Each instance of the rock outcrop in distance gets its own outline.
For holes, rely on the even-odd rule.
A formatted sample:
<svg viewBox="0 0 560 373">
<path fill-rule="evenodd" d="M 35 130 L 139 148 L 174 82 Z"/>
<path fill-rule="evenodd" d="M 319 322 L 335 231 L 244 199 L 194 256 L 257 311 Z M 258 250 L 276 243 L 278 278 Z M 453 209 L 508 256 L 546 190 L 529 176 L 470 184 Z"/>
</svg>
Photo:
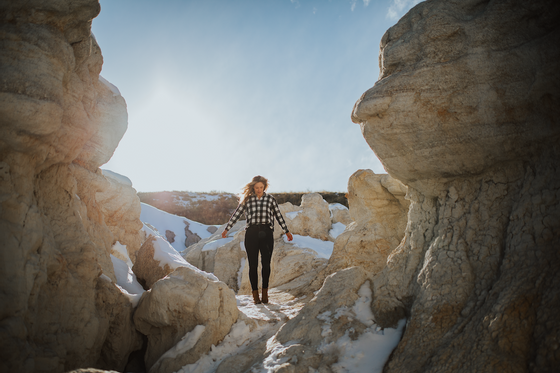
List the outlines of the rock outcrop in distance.
<svg viewBox="0 0 560 373">
<path fill-rule="evenodd" d="M 404 240 L 390 255 L 386 267 L 373 283 L 375 321 L 385 326 L 394 325 L 402 317 L 408 318 L 405 334 L 385 368 L 385 372 L 516 372 L 520 371 L 549 372 L 559 369 L 560 357 L 557 346 L 560 333 L 559 306 L 560 281 L 558 249 L 560 245 L 560 69 L 560 3 L 553 1 L 427 1 L 413 8 L 382 37 L 379 81 L 358 100 L 352 114 L 353 121 L 360 124 L 364 136 L 389 173 L 409 187 L 410 211 Z"/>
</svg>

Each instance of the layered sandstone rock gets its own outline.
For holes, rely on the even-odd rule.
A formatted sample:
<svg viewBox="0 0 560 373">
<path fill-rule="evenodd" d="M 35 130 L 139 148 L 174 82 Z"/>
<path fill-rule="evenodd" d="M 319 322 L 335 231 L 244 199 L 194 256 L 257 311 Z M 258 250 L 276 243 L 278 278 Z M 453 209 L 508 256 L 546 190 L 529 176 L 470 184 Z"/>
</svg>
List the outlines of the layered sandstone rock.
<svg viewBox="0 0 560 373">
<path fill-rule="evenodd" d="M 134 330 L 131 317 L 133 308 L 128 299 L 117 287 L 110 255 L 114 242 L 122 240 L 132 247 L 139 244 L 134 235 L 134 228 L 118 225 L 112 212 L 118 210 L 103 202 L 108 210 L 99 209 L 98 193 L 111 193 L 111 182 L 100 173 L 99 166 L 109 159 L 127 127 L 126 104 L 114 86 L 99 77 L 102 63 L 101 52 L 91 32 L 91 21 L 100 11 L 96 0 L 62 1 L 36 1 L 27 2 L 2 2 L 0 9 L 1 24 L 0 61 L 3 82 L 0 92 L 0 239 L 2 243 L 0 281 L 0 370 L 18 372 L 62 372 L 81 366 L 90 366 L 123 370 L 130 351 L 139 348 L 139 335 Z M 132 215 L 127 221 L 131 227 L 139 222 Z"/>
<path fill-rule="evenodd" d="M 376 175 L 370 170 L 359 170 L 350 177 L 348 184 L 348 191 L 349 213 L 354 221 L 347 226 L 345 230 L 335 241 L 333 252 L 321 278 L 316 279 L 322 281 L 325 276 L 336 272 L 341 269 L 357 266 L 361 267 L 367 272 L 369 277 L 373 278 L 385 267 L 387 258 L 391 251 L 397 247 L 404 236 L 407 220 L 409 202 L 405 200 L 406 188 L 403 184 L 386 174 Z"/>
<path fill-rule="evenodd" d="M 167 277 L 155 283 L 152 289 L 143 296 L 134 315 L 134 321 L 138 330 L 148 337 L 148 345 L 145 357 L 146 365 L 150 372 L 170 373 L 176 371 L 185 365 L 194 363 L 227 335 L 232 325 L 237 321 L 238 311 L 234 292 L 222 282 L 214 280 L 190 268 L 180 267 L 173 272 Z"/>
<path fill-rule="evenodd" d="M 560 328 L 557 310 L 559 306 L 560 278 L 558 274 L 560 238 L 559 116 L 560 98 L 558 61 L 560 57 L 560 5 L 551 1 L 518 2 L 514 1 L 429 1 L 415 7 L 384 35 L 381 44 L 381 79 L 354 105 L 353 120 L 361 125 L 364 136 L 391 175 L 409 186 L 410 212 L 404 240 L 390 256 L 386 268 L 375 280 L 373 308 L 377 322 L 385 326 L 393 325 L 404 316 L 409 318 L 406 331 L 384 370 L 388 372 L 476 372 L 553 371 L 560 361 L 556 346 Z"/>
</svg>

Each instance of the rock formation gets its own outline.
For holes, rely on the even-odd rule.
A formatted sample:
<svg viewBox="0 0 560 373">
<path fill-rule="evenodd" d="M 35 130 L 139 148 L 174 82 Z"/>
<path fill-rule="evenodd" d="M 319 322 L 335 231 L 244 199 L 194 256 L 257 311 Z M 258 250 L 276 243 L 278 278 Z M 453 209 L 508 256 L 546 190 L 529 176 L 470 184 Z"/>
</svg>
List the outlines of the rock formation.
<svg viewBox="0 0 560 373">
<path fill-rule="evenodd" d="M 558 315 L 560 284 L 558 248 L 560 244 L 560 182 L 559 171 L 560 44 L 560 4 L 552 1 L 529 2 L 507 1 L 430 1 L 419 4 L 384 34 L 381 42 L 380 79 L 355 105 L 352 119 L 361 126 L 364 136 L 389 173 L 409 187 L 410 211 L 404 240 L 389 257 L 387 266 L 373 282 L 373 309 L 377 322 L 384 326 L 394 325 L 402 317 L 408 317 L 406 332 L 385 368 L 385 372 L 481 372 L 554 371 L 560 362 L 557 346 L 560 327 Z"/>
<path fill-rule="evenodd" d="M 406 188 L 403 184 L 386 174 L 376 175 L 370 170 L 359 170 L 350 177 L 348 184 L 348 192 L 349 212 L 353 220 L 346 228 L 344 232 L 336 238 L 332 255 L 327 266 L 315 280 L 315 287 L 320 287 L 325 277 L 342 269 L 359 266 L 365 270 L 369 278 L 373 278 L 384 269 L 388 256 L 394 248 L 396 248 L 404 236 L 407 221 L 409 202 L 405 200 Z"/>
<path fill-rule="evenodd" d="M 161 372 L 166 373 L 176 371 L 186 364 L 194 363 L 205 353 L 209 351 L 212 345 L 216 345 L 227 335 L 238 316 L 238 311 L 234 292 L 222 282 L 213 280 L 189 268 L 180 267 L 167 277 L 155 283 L 152 289 L 141 300 L 134 317 L 135 326 L 148 338 L 148 346 L 145 359 L 147 367 L 151 373 Z"/>
<path fill-rule="evenodd" d="M 140 348 L 141 340 L 132 323 L 132 304 L 117 286 L 110 253 L 116 241 L 126 244 L 131 253 L 140 246 L 143 237 L 139 231 L 139 203 L 131 186 L 121 197 L 113 198 L 124 189 L 102 174 L 99 166 L 108 161 L 127 127 L 126 104 L 116 88 L 99 77 L 102 63 L 101 52 L 91 32 L 91 21 L 99 12 L 99 2 L 91 0 L 53 2 L 36 0 L 31 2 L 2 2 L 0 9 L 2 38 L 0 42 L 0 66 L 3 81 L 0 94 L 0 237 L 2 244 L 0 282 L 0 370 L 16 372 L 60 372 L 83 366 L 123 370 L 130 351 Z"/>
<path fill-rule="evenodd" d="M 353 221 L 350 215 L 348 208 L 338 203 L 334 203 L 329 205 L 329 209 L 331 213 L 331 220 L 332 224 L 341 223 L 344 225 L 349 225 Z"/>
<path fill-rule="evenodd" d="M 330 216 L 329 205 L 319 193 L 310 193 L 302 196 L 302 202 L 299 210 L 288 212 L 282 211 L 289 229 L 294 234 L 313 237 L 325 241 L 330 239 L 329 232 L 332 225 Z M 276 228 L 280 227 L 276 221 Z M 282 232 L 281 229 L 275 229 L 277 231 Z"/>
</svg>

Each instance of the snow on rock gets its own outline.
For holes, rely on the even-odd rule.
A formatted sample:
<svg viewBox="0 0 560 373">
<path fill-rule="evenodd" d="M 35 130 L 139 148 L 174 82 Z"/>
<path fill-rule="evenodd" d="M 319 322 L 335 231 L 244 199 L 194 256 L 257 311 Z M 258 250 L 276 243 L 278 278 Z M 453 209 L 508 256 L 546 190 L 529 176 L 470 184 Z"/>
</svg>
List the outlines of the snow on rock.
<svg viewBox="0 0 560 373">
<path fill-rule="evenodd" d="M 244 229 L 246 221 L 239 221 L 228 231 L 228 235 L 224 240 L 221 236 L 225 226 L 220 227 L 215 233 L 208 237 L 191 246 L 183 253 L 184 257 L 188 262 L 204 271 L 212 273 L 236 292 L 239 288 L 239 271 L 246 256 L 242 243 L 244 239 L 245 230 Z"/>
<path fill-rule="evenodd" d="M 336 239 L 339 235 L 343 233 L 347 226 L 340 222 L 336 222 L 338 223 L 333 223 L 331 230 L 329 231 L 329 235 L 332 239 L 336 240 Z"/>
<path fill-rule="evenodd" d="M 119 289 L 130 301 L 135 308 L 142 295 L 145 291 L 142 286 L 138 282 L 136 276 L 129 265 L 122 260 L 112 255 L 111 254 L 111 258 L 117 280 L 117 285 Z"/>
<path fill-rule="evenodd" d="M 203 253 L 205 251 L 217 250 L 217 248 L 221 247 L 230 242 L 235 238 L 229 237 L 225 237 L 227 238 L 221 238 L 214 240 L 205 243 L 202 249 Z"/>
<path fill-rule="evenodd" d="M 227 335 L 238 317 L 237 303 L 234 292 L 221 281 L 213 281 L 198 270 L 188 267 L 179 267 L 167 276 L 154 284 L 151 290 L 143 296 L 134 315 L 134 322 L 138 330 L 147 336 L 148 342 L 145 358 L 146 366 L 151 373 L 162 373 L 175 372 L 183 366 L 194 363 Z"/>
<path fill-rule="evenodd" d="M 340 350 L 338 362 L 332 366 L 332 370 L 336 372 L 371 373 L 382 373 L 385 364 L 389 356 L 397 345 L 401 338 L 404 327 L 406 323 L 406 319 L 401 319 L 396 328 L 388 328 L 382 329 L 375 325 L 366 329 L 356 340 L 351 339 L 348 332 L 336 341 L 336 346 L 339 352 Z"/>
<path fill-rule="evenodd" d="M 370 284 L 365 271 L 359 267 L 353 267 L 329 276 L 317 294 L 294 318 L 289 320 L 269 342 L 271 347 L 269 356 L 263 361 L 261 369 L 254 369 L 260 372 L 273 371 L 288 361 L 295 371 L 321 371 L 326 370 L 338 372 L 362 372 L 369 371 L 380 372 L 385 362 L 400 339 L 405 321 L 400 322 L 396 329 L 387 328 L 383 330 L 374 324 L 370 308 L 372 298 Z"/>
<path fill-rule="evenodd" d="M 288 228 L 292 234 L 299 234 L 303 236 L 308 236 L 324 240 L 329 240 L 329 231 L 331 228 L 331 214 L 329 210 L 329 205 L 318 192 L 302 195 L 301 207 L 295 207 L 290 203 L 287 207 L 280 206 L 280 209 L 284 215 Z M 275 231 L 282 232 L 281 228 L 276 221 Z"/>
<path fill-rule="evenodd" d="M 287 293 L 273 291 L 271 295 L 275 302 L 267 305 L 254 305 L 251 295 L 237 295 L 237 305 L 240 312 L 238 321 L 221 343 L 215 346 L 195 363 L 183 366 L 177 373 L 211 373 L 248 372 L 253 366 L 258 367 L 267 356 L 268 343 L 281 326 L 289 319 L 295 317 L 303 306 L 302 300 L 295 298 Z"/>
<path fill-rule="evenodd" d="M 214 226 L 205 225 L 183 217 L 171 214 L 144 203 L 141 203 L 142 211 L 141 210 L 140 220 L 156 228 L 164 238 L 167 231 L 173 232 L 174 236 L 173 242 L 169 243 L 179 252 L 184 251 L 187 247 L 186 242 L 192 243 L 196 241 L 210 237 L 213 234 L 207 229 Z M 193 236 L 198 238 L 192 239 L 189 240 Z"/>
<path fill-rule="evenodd" d="M 329 210 L 331 214 L 331 220 L 333 224 L 337 223 L 341 223 L 345 225 L 349 224 L 353 221 L 351 215 L 350 217 L 349 209 L 345 206 L 339 203 L 333 203 L 329 205 Z"/>
<path fill-rule="evenodd" d="M 292 245 L 299 248 L 306 249 L 310 249 L 320 258 L 329 259 L 332 254 L 333 250 L 334 243 L 330 241 L 324 241 L 316 238 L 294 234 L 291 242 L 287 240 L 286 236 L 283 237 L 284 242 Z"/>
<path fill-rule="evenodd" d="M 186 261 L 159 233 L 144 225 L 144 231 L 148 234 L 148 238 L 138 252 L 136 261 L 132 269 L 137 276 L 140 283 L 147 289 L 151 288 L 155 282 L 166 276 L 174 270 L 180 267 L 187 267 L 195 271 L 213 281 L 218 281 L 218 278 L 211 273 L 208 273 L 197 268 Z"/>
<path fill-rule="evenodd" d="M 132 268 L 133 264 L 129 256 L 126 245 L 122 245 L 118 240 L 112 247 L 112 255 L 113 255 L 123 261 L 126 262 L 127 265 Z"/>
</svg>

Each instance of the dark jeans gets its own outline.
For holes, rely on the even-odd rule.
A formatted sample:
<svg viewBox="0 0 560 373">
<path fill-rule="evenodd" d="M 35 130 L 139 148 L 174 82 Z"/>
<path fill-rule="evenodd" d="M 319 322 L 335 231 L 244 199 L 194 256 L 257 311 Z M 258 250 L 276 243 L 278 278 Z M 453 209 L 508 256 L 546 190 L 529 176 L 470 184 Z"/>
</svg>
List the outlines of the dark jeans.
<svg viewBox="0 0 560 373">
<path fill-rule="evenodd" d="M 245 237 L 245 247 L 249 264 L 249 276 L 252 290 L 258 290 L 258 254 L 261 253 L 262 275 L 262 288 L 268 288 L 270 275 L 271 271 L 270 266 L 274 243 L 273 232 L 269 225 L 264 224 L 262 225 L 250 225 L 247 229 Z"/>
</svg>

